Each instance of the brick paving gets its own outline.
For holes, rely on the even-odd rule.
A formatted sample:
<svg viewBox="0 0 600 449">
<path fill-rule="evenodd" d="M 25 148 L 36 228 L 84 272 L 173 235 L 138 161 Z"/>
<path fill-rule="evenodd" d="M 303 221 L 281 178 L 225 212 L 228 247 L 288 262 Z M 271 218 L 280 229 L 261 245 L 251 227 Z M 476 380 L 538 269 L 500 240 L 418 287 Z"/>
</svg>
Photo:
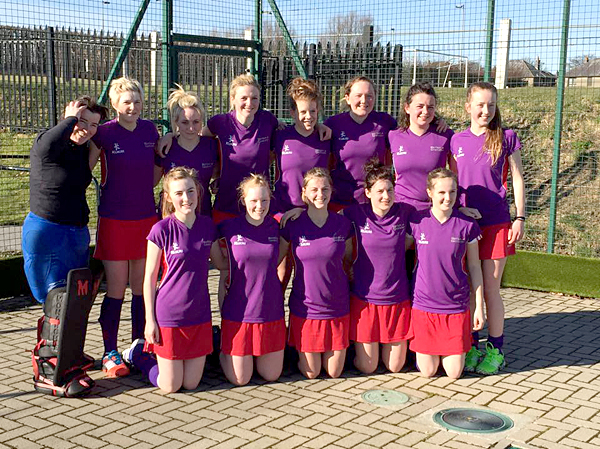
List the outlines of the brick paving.
<svg viewBox="0 0 600 449">
<path fill-rule="evenodd" d="M 465 448 L 600 448 L 600 315 L 600 300 L 513 289 L 503 289 L 507 312 L 507 367 L 502 374 L 490 377 L 466 376 L 454 381 L 442 376 L 424 380 L 411 368 L 399 374 L 389 374 L 380 369 L 373 375 L 363 376 L 351 368 L 339 379 L 318 378 L 310 381 L 287 367 L 278 383 L 268 383 L 255 376 L 247 387 L 232 387 L 215 366 L 209 365 L 199 388 L 195 391 L 165 395 L 137 375 L 117 380 L 104 379 L 99 369 L 89 373 L 98 383 L 92 395 L 83 399 L 62 399 L 39 394 L 33 390 L 30 352 L 35 342 L 35 324 L 42 308 L 26 298 L 0 300 L 0 448 L 207 448 L 365 448 L 402 449 Z M 493 435 L 463 434 L 442 429 L 431 420 L 434 412 L 452 406 L 465 406 L 488 409 L 504 413 L 514 420 L 515 428 Z M 371 389 L 392 389 L 409 395 L 409 403 L 394 407 L 374 406 L 362 400 L 361 393 Z M 98 320 L 100 296 L 92 309 L 85 351 L 96 358 L 103 352 Z M 129 312 L 127 303 L 123 310 L 120 343 L 125 349 L 130 329 Z M 211 273 L 211 291 L 216 291 L 217 273 Z M 213 297 L 213 325 L 220 321 Z"/>
</svg>

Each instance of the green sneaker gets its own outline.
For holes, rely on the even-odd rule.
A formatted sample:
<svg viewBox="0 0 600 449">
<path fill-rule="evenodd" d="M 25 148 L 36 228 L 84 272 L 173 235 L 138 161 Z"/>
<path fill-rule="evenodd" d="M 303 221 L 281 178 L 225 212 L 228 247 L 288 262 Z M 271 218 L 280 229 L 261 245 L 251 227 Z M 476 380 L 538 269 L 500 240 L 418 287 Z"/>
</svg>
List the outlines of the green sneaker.
<svg viewBox="0 0 600 449">
<path fill-rule="evenodd" d="M 485 354 L 483 360 L 477 365 L 476 370 L 477 373 L 485 375 L 493 375 L 498 373 L 500 369 L 504 368 L 505 364 L 505 359 L 503 354 L 488 341 L 486 344 Z"/>
<path fill-rule="evenodd" d="M 483 354 L 479 349 L 474 346 L 473 345 L 468 352 L 465 357 L 465 361 L 464 370 L 466 372 L 474 372 L 476 369 L 483 355 Z"/>
</svg>

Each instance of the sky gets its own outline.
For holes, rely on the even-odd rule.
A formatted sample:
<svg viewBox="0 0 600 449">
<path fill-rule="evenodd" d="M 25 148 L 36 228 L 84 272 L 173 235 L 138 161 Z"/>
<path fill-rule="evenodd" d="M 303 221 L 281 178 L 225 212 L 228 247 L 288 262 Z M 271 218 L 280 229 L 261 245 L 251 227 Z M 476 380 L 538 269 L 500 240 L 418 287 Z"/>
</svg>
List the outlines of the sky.
<svg viewBox="0 0 600 449">
<path fill-rule="evenodd" d="M 295 39 L 314 41 L 327 32 L 328 24 L 332 18 L 353 12 L 358 15 L 371 17 L 379 42 L 403 45 L 406 50 L 419 48 L 418 59 L 451 60 L 456 63 L 457 58 L 427 53 L 423 50 L 465 57 L 483 64 L 488 0 L 411 0 L 276 0 L 281 12 Z M 142 0 L 4 0 L 0 6 L 0 25 L 25 26 L 61 26 L 87 30 L 99 30 L 127 32 Z M 497 44 L 500 19 L 512 19 L 510 59 L 540 59 L 545 69 L 555 73 L 558 69 L 563 0 L 496 0 L 495 29 L 494 37 Z M 255 0 L 174 0 L 174 31 L 183 33 L 242 37 L 244 29 L 253 25 L 255 16 Z M 596 0 L 572 0 L 568 55 L 567 59 L 588 54 L 600 56 L 600 2 Z M 139 30 L 145 33 L 161 29 L 161 0 L 152 0 Z M 273 21 L 273 16 L 268 0 L 262 0 L 263 22 Z"/>
</svg>

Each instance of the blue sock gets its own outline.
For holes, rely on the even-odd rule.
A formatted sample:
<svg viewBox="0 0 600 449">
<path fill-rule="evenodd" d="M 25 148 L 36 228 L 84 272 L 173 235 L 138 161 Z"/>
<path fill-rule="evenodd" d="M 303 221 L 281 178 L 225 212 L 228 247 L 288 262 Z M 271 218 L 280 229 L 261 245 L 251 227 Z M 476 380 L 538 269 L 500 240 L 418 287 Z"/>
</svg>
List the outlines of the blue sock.
<svg viewBox="0 0 600 449">
<path fill-rule="evenodd" d="M 133 295 L 131 305 L 132 332 L 132 342 L 139 338 L 144 338 L 145 318 L 145 310 L 144 303 L 142 295 Z"/>
<path fill-rule="evenodd" d="M 102 331 L 105 349 L 106 354 L 107 353 L 113 350 L 117 350 L 117 340 L 120 317 L 123 299 L 112 298 L 107 296 L 105 296 L 101 306 L 99 321 Z"/>
<path fill-rule="evenodd" d="M 479 343 L 479 332 L 477 331 L 474 332 L 473 331 L 471 335 L 472 339 L 472 346 L 478 349 Z"/>
<path fill-rule="evenodd" d="M 499 337 L 494 337 L 490 335 L 489 337 L 488 335 L 488 342 L 489 342 L 497 349 L 502 350 L 503 344 L 503 340 L 504 336 L 503 335 L 497 336 Z"/>
</svg>

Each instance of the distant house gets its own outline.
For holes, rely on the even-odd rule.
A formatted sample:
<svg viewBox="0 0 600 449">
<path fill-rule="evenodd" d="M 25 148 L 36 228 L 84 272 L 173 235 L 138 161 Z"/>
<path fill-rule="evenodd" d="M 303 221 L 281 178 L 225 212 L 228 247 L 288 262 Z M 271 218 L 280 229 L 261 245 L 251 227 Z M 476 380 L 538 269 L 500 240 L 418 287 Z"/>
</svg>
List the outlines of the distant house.
<svg viewBox="0 0 600 449">
<path fill-rule="evenodd" d="M 534 87 L 551 87 L 556 85 L 557 76 L 540 68 L 541 63 L 538 57 L 535 65 L 525 60 L 513 60 L 509 61 L 507 71 L 507 87 L 521 87 L 525 86 Z"/>
<path fill-rule="evenodd" d="M 568 71 L 565 75 L 567 79 L 567 86 L 574 87 L 600 87 L 600 58 L 593 59 L 591 60 L 586 57 L 584 63 Z"/>
</svg>

